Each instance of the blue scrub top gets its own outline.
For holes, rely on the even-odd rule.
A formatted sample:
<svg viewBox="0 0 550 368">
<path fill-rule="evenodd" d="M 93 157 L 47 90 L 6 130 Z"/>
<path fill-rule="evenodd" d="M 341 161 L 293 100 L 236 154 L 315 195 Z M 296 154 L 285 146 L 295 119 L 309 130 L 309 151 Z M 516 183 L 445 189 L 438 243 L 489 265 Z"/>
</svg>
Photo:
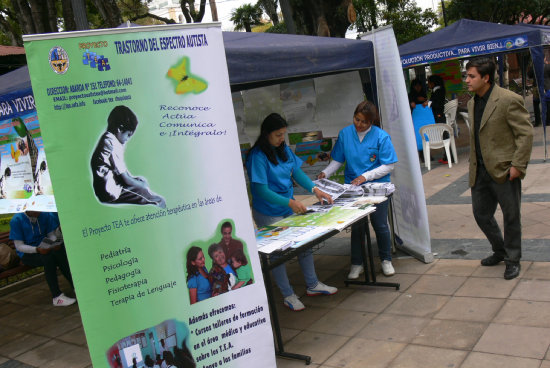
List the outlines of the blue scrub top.
<svg viewBox="0 0 550 368">
<path fill-rule="evenodd" d="M 211 297 L 212 293 L 211 286 L 209 280 L 203 276 L 199 273 L 194 275 L 188 280 L 187 285 L 189 289 L 193 288 L 197 289 L 197 302 Z M 208 274 L 207 270 L 204 266 L 203 270 Z"/>
<path fill-rule="evenodd" d="M 351 183 L 351 181 L 367 171 L 374 169 L 382 165 L 386 165 L 398 162 L 397 157 L 389 135 L 383 130 L 373 125 L 361 143 L 359 140 L 356 129 L 354 125 L 350 125 L 341 130 L 331 154 L 331 158 L 341 163 L 346 163 L 345 170 L 345 183 Z M 376 182 L 390 182 L 390 174 L 372 181 Z"/>
<path fill-rule="evenodd" d="M 10 240 L 21 240 L 26 244 L 32 246 L 37 247 L 47 235 L 49 233 L 55 230 L 59 225 L 57 214 L 46 212 L 42 212 L 38 217 L 37 223 L 31 223 L 28 217 L 23 213 L 18 213 L 13 216 L 10 222 Z M 23 252 L 16 251 L 21 258 L 23 256 Z"/>
<path fill-rule="evenodd" d="M 278 165 L 275 165 L 269 161 L 265 153 L 258 148 L 255 148 L 250 151 L 246 164 L 247 172 L 251 183 L 263 184 L 267 184 L 269 189 L 282 196 L 289 199 L 293 198 L 293 187 L 292 174 L 301 167 L 303 161 L 295 155 L 289 147 L 285 145 L 285 150 L 287 157 L 287 162 L 282 162 L 277 156 Z M 252 207 L 262 214 L 269 216 L 287 216 L 293 213 L 291 207 L 272 204 L 266 201 L 257 194 L 252 185 L 251 189 L 252 199 Z"/>
</svg>

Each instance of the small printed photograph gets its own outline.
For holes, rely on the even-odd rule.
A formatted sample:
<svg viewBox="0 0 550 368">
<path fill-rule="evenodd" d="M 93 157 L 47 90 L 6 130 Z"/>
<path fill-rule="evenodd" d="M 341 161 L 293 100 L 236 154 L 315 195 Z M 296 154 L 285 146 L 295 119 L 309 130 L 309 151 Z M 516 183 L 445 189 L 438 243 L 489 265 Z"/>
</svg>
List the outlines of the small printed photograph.
<svg viewBox="0 0 550 368">
<path fill-rule="evenodd" d="M 126 145 L 136 131 L 138 124 L 138 119 L 134 112 L 126 106 L 120 105 L 112 109 L 108 117 L 106 130 L 99 140 L 91 158 L 91 167 L 93 178 L 93 187 L 95 195 L 101 203 L 113 205 L 123 204 L 152 205 L 162 208 L 166 208 L 165 199 L 151 190 L 145 177 L 132 175 L 127 169 L 124 156 Z"/>
<path fill-rule="evenodd" d="M 233 221 L 228 220 L 219 223 L 216 236 L 208 240 L 199 240 L 192 242 L 185 252 L 186 266 L 186 282 L 189 292 L 190 304 L 194 304 L 203 300 L 250 285 L 254 282 L 252 270 L 246 244 L 237 238 Z"/>
<path fill-rule="evenodd" d="M 138 331 L 131 335 L 125 337 L 115 343 L 106 353 L 107 359 L 110 367 L 115 368 L 175 367 L 188 368 L 195 368 L 196 364 L 191 352 L 189 345 L 189 331 L 188 327 L 185 323 L 172 319 L 155 326 L 142 330 Z"/>
</svg>

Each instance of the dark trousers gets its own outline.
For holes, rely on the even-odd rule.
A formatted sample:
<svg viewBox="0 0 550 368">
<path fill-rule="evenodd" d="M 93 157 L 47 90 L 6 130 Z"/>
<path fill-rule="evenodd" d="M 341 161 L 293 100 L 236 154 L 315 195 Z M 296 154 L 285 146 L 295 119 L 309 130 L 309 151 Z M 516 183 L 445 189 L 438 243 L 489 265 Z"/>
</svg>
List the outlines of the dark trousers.
<svg viewBox="0 0 550 368">
<path fill-rule="evenodd" d="M 66 253 L 64 245 L 60 250 L 51 250 L 48 254 L 30 253 L 25 253 L 22 258 L 22 262 L 26 265 L 34 267 L 44 266 L 44 272 L 47 283 L 53 299 L 61 294 L 57 277 L 57 268 L 58 266 L 61 272 L 70 283 L 72 288 L 74 287 Z"/>
<path fill-rule="evenodd" d="M 521 179 L 517 179 L 500 184 L 496 183 L 490 176 L 483 165 L 478 165 L 478 170 L 475 185 L 471 188 L 473 212 L 476 222 L 491 244 L 493 252 L 498 256 L 502 257 L 507 263 L 518 263 L 521 257 L 521 217 L 520 213 L 521 199 Z M 504 224 L 504 238 L 494 216 L 496 210 L 497 204 L 500 205 L 503 214 Z"/>
<path fill-rule="evenodd" d="M 377 243 L 380 261 L 387 260 L 391 261 L 391 233 L 388 224 L 388 209 L 389 199 L 376 205 L 376 211 L 369 215 L 372 226 L 375 232 Z M 351 265 L 361 265 L 363 262 L 363 254 L 361 248 L 361 237 L 365 237 L 365 221 L 360 221 L 353 225 L 352 224 L 351 237 Z"/>
</svg>

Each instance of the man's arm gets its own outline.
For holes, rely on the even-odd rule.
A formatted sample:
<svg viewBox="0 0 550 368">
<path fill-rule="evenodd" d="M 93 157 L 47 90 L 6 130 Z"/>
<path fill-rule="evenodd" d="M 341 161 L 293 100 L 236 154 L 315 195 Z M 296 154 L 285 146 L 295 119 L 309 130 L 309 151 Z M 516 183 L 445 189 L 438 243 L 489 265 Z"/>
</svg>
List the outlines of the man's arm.
<svg viewBox="0 0 550 368">
<path fill-rule="evenodd" d="M 526 168 L 531 156 L 533 137 L 533 128 L 529 119 L 529 114 L 522 102 L 519 96 L 515 96 L 508 102 L 507 117 L 507 122 L 513 132 L 515 139 L 515 146 L 516 148 L 512 160 L 510 174 L 510 181 L 518 177 L 524 177 L 526 173 Z"/>
</svg>

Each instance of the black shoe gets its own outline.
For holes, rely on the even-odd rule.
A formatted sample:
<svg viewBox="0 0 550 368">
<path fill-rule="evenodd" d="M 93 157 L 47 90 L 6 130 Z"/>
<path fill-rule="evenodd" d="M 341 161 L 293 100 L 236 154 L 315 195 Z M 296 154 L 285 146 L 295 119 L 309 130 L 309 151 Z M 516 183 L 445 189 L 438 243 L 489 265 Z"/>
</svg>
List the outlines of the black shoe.
<svg viewBox="0 0 550 368">
<path fill-rule="evenodd" d="M 504 274 L 504 279 L 509 280 L 513 279 L 519 276 L 520 271 L 521 267 L 519 263 L 508 263 L 507 265 L 506 263 L 506 268 Z"/>
<path fill-rule="evenodd" d="M 481 265 L 484 266 L 494 266 L 498 264 L 503 261 L 503 258 L 494 254 L 491 255 L 481 260 Z"/>
</svg>

